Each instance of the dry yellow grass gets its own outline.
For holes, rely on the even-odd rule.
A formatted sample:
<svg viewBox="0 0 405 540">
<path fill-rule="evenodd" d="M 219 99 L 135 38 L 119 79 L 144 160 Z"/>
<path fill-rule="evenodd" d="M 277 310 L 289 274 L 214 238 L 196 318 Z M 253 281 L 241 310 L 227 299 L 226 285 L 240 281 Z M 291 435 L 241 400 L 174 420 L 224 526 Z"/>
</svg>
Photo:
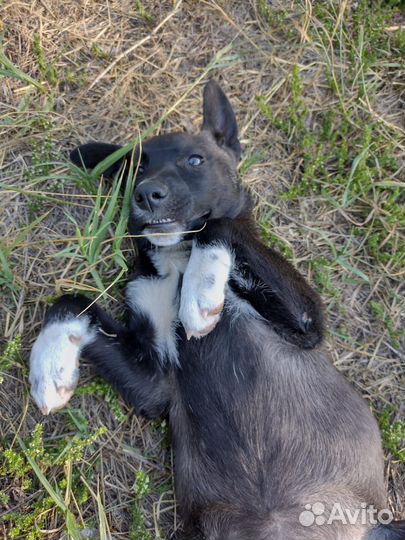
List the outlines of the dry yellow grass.
<svg viewBox="0 0 405 540">
<path fill-rule="evenodd" d="M 385 412 L 396 433 L 386 427 L 387 467 L 391 507 L 403 517 L 405 498 L 404 364 L 405 226 L 403 214 L 405 178 L 405 65 L 404 18 L 392 2 L 373 2 L 374 8 L 365 8 L 366 2 L 231 0 L 176 1 L 84 0 L 8 0 L 0 6 L 2 49 L 12 65 L 1 79 L 0 128 L 0 253 L 1 337 L 4 348 L 20 334 L 23 354 L 12 354 L 13 365 L 4 370 L 0 393 L 0 453 L 8 449 L 22 456 L 16 435 L 28 441 L 36 424 L 42 422 L 49 464 L 41 453 L 37 459 L 50 483 L 61 488 L 61 494 L 81 525 L 105 538 L 167 537 L 178 525 L 172 486 L 171 455 L 165 425 L 145 422 L 127 411 L 127 419 L 116 415 L 103 395 L 108 391 L 91 389 L 73 398 L 70 409 L 43 419 L 28 396 L 26 357 L 40 327 L 49 297 L 72 289 L 100 293 L 89 265 L 59 254 L 63 250 L 77 251 L 77 232 L 71 216 L 83 227 L 93 208 L 95 196 L 73 181 L 74 176 L 66 165 L 66 155 L 75 145 L 91 140 L 125 144 L 158 123 L 157 131 L 198 129 L 201 119 L 201 87 L 210 76 L 220 80 L 237 113 L 245 153 L 240 172 L 257 199 L 257 217 L 270 244 L 279 245 L 307 277 L 321 289 L 329 316 L 329 345 L 335 365 L 351 380 L 377 413 Z M 61 538 L 66 528 L 63 513 L 51 502 L 35 514 L 35 521 L 17 530 L 23 516 L 34 515 L 36 506 L 48 496 L 32 470 L 20 477 L 12 474 L 6 458 L 6 476 L 0 480 L 0 534 L 5 538 Z M 109 429 L 93 443 L 88 441 L 70 473 L 54 456 L 77 434 L 87 438 L 103 424 Z M 112 241 L 104 243 L 96 268 L 106 286 L 113 282 L 119 270 L 112 262 Z M 121 284 L 113 286 L 102 302 L 116 314 L 120 314 Z M 93 378 L 91 370 L 84 367 L 81 385 L 87 386 Z M 130 258 L 130 243 L 123 242 L 124 253 Z M 63 483 L 72 473 L 73 487 Z"/>
</svg>

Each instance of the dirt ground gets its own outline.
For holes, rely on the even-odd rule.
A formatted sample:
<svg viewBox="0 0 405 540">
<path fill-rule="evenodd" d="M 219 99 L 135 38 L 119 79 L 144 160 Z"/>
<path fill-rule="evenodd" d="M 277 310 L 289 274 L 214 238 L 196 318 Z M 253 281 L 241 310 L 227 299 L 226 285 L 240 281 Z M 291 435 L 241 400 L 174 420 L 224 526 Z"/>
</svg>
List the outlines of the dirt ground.
<svg viewBox="0 0 405 540">
<path fill-rule="evenodd" d="M 102 200 L 100 214 L 104 216 L 110 195 L 105 182 L 100 193 L 68 165 L 68 152 L 78 144 L 93 140 L 125 144 L 146 133 L 200 128 L 202 84 L 212 76 L 221 82 L 236 111 L 245 154 L 239 172 L 257 201 L 256 214 L 266 241 L 282 251 L 321 292 L 328 316 L 327 344 L 335 365 L 363 395 L 380 421 L 385 448 L 389 503 L 396 516 L 405 518 L 405 320 L 405 30 L 404 3 L 396 1 L 349 1 L 183 0 L 158 2 L 154 0 L 6 0 L 0 4 L 0 311 L 0 382 L 0 538 L 56 539 L 75 534 L 75 522 L 85 537 L 127 539 L 168 538 L 178 526 L 172 480 L 172 456 L 166 422 L 148 422 L 135 416 L 107 385 L 95 378 L 90 366 L 83 365 L 79 390 L 66 409 L 44 418 L 29 397 L 27 358 L 49 301 L 62 292 L 82 291 L 95 297 L 108 289 L 99 302 L 119 316 L 126 270 L 117 257 L 117 249 L 131 259 L 130 242 L 115 243 L 117 212 L 100 247 L 92 251 L 94 237 L 101 230 L 93 209 Z"/>
</svg>

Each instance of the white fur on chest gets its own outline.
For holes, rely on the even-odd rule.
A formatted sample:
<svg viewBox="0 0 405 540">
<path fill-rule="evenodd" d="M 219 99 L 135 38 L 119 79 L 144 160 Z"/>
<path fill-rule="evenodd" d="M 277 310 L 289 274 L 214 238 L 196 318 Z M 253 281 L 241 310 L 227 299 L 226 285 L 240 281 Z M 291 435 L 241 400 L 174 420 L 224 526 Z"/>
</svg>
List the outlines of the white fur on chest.
<svg viewBox="0 0 405 540">
<path fill-rule="evenodd" d="M 164 276 L 174 271 L 176 271 L 182 275 L 185 271 L 190 258 L 192 242 L 190 241 L 184 241 L 174 246 L 168 247 L 161 247 L 157 249 L 152 249 L 147 252 L 152 262 L 160 276 Z"/>
<path fill-rule="evenodd" d="M 178 319 L 177 315 L 178 311 L 178 287 L 180 276 L 178 272 L 174 270 L 163 277 L 144 277 L 138 278 L 129 283 L 126 290 L 127 303 L 134 312 L 147 317 L 153 327 L 154 333 L 155 348 L 158 355 L 163 362 L 167 360 L 176 363 L 178 359 L 176 340 L 176 326 Z"/>
<path fill-rule="evenodd" d="M 185 271 L 189 260 L 191 249 L 191 241 L 187 242 L 182 242 L 177 245 L 168 247 L 161 247 L 149 250 L 148 254 L 159 275 L 158 277 L 139 277 L 128 284 L 126 294 L 128 304 L 134 312 L 139 313 L 148 318 L 154 330 L 155 336 L 155 349 L 161 361 L 169 361 L 177 364 L 178 359 L 176 329 L 178 322 L 179 292 L 179 284 L 181 276 Z"/>
</svg>

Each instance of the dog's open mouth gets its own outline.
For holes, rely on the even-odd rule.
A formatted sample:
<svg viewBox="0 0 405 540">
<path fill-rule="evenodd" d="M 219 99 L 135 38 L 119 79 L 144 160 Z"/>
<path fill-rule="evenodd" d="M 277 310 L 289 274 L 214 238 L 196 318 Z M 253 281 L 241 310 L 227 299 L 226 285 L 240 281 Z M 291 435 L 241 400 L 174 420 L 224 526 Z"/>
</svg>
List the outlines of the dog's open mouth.
<svg viewBox="0 0 405 540">
<path fill-rule="evenodd" d="M 148 233 L 146 232 L 153 233 L 176 233 L 184 229 L 184 223 L 171 218 L 161 218 L 159 219 L 154 219 L 148 222 L 146 222 L 143 228 L 143 232 Z"/>
<path fill-rule="evenodd" d="M 143 226 L 143 231 L 146 232 L 146 231 L 156 233 L 175 233 L 184 230 L 188 228 L 195 229 L 200 228 L 209 217 L 211 213 L 210 211 L 204 213 L 199 217 L 194 219 L 193 221 L 189 222 L 167 217 L 151 219 L 151 220 L 146 222 Z"/>
<path fill-rule="evenodd" d="M 206 221 L 210 215 L 210 212 L 204 212 L 201 216 L 192 220 L 180 219 L 176 219 L 168 217 L 150 218 L 142 224 L 142 234 L 146 236 L 154 244 L 160 246 L 166 246 L 175 244 L 181 241 L 186 233 L 196 232 L 205 226 Z"/>
</svg>

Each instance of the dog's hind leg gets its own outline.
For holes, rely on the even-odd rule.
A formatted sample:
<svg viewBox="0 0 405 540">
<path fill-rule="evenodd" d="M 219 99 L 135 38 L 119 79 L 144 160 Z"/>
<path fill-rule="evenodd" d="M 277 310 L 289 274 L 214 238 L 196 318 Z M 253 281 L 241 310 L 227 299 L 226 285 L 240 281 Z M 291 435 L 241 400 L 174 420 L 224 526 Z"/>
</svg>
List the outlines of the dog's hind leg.
<svg viewBox="0 0 405 540">
<path fill-rule="evenodd" d="M 129 327 L 125 328 L 117 323 L 96 305 L 91 305 L 89 300 L 81 296 L 62 296 L 50 309 L 45 318 L 44 326 L 33 347 L 30 359 L 30 373 L 31 393 L 36 403 L 45 414 L 64 406 L 72 395 L 78 380 L 78 368 L 80 356 L 84 356 L 95 364 L 97 371 L 120 391 L 126 400 L 133 405 L 139 413 L 149 417 L 156 417 L 161 415 L 167 407 L 169 396 L 168 381 L 155 348 L 155 329 L 148 315 L 140 312 L 132 315 Z"/>
</svg>

